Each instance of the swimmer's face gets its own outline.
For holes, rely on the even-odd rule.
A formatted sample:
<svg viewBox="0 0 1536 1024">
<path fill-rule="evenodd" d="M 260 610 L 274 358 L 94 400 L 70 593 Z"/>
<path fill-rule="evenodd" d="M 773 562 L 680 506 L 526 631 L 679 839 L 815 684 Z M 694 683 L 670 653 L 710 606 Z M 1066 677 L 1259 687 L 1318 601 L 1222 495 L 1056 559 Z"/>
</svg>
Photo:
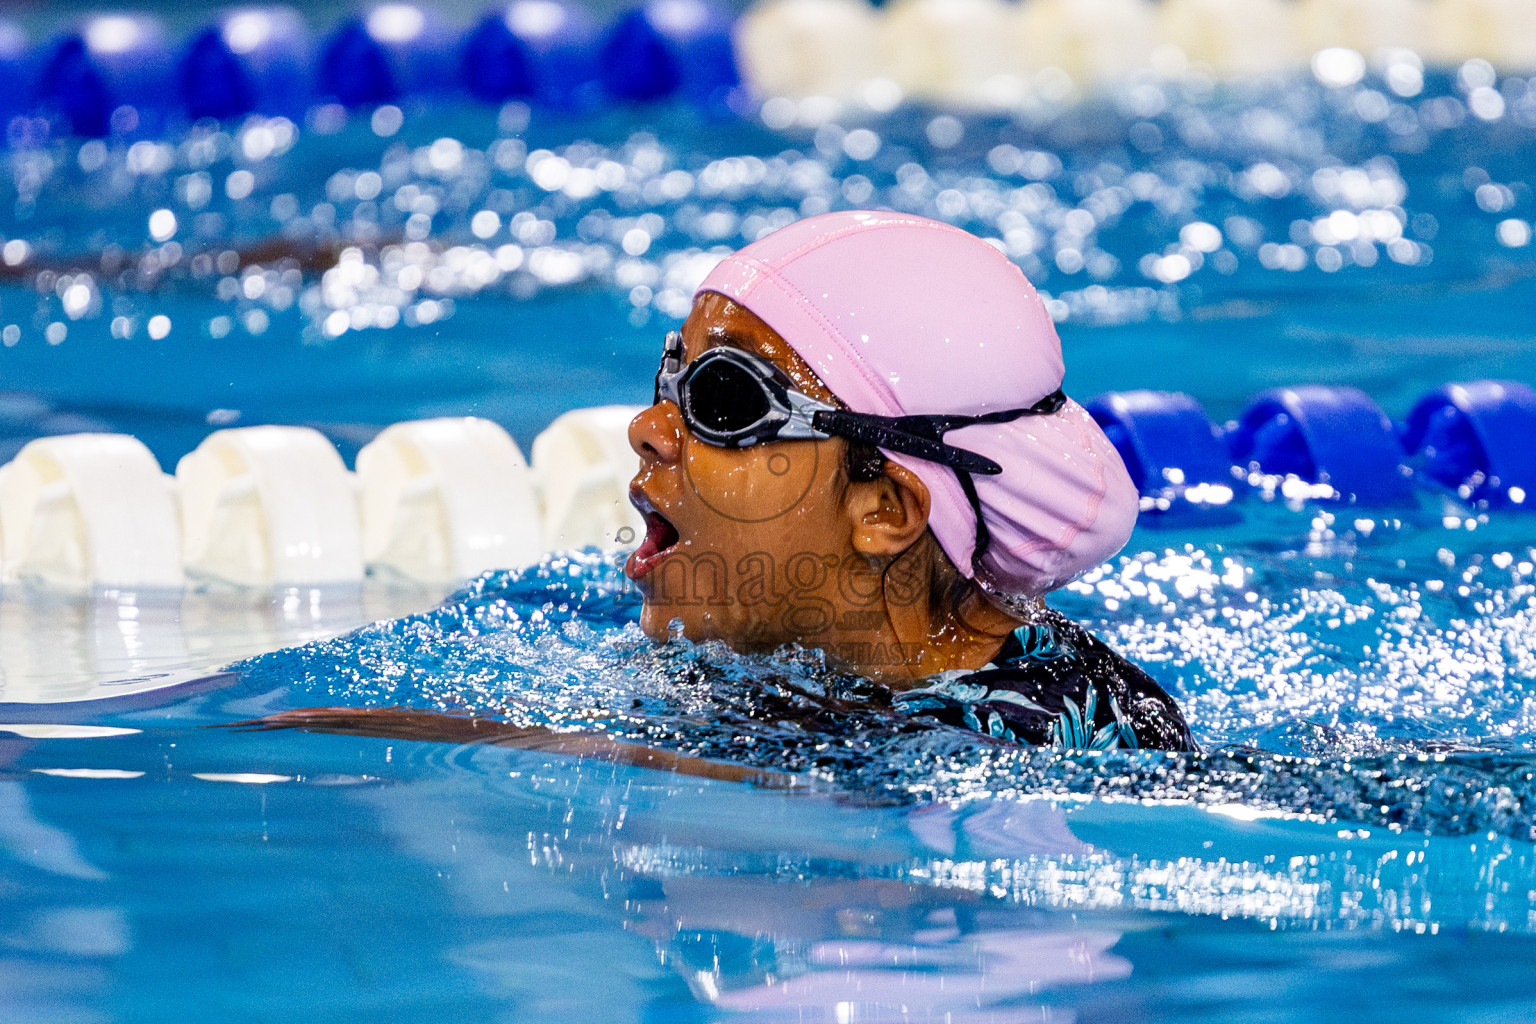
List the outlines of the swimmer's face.
<svg viewBox="0 0 1536 1024">
<path fill-rule="evenodd" d="M 740 449 L 714 446 L 691 435 L 677 406 L 664 400 L 636 416 L 629 429 L 629 441 L 642 460 L 630 497 L 648 521 L 645 539 L 625 565 L 644 597 L 641 626 L 650 637 L 664 638 L 671 620 L 681 620 L 685 637 L 697 641 L 719 638 L 739 648 L 769 649 L 790 640 L 814 643 L 848 605 L 846 592 L 870 589 L 870 581 L 858 579 L 864 565 L 850 548 L 844 440 L 778 440 Z M 701 293 L 682 329 L 685 364 L 712 347 L 733 346 L 766 358 L 786 372 L 799 390 L 820 401 L 836 401 L 781 337 L 755 314 L 719 294 Z"/>
</svg>

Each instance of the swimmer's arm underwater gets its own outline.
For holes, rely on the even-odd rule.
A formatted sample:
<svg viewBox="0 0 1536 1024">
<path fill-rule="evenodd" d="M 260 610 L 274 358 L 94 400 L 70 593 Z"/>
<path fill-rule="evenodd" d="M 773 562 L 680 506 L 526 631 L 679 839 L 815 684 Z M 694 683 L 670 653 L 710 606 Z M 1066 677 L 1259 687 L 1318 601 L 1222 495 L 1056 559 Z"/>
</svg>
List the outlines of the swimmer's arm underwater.
<svg viewBox="0 0 1536 1024">
<path fill-rule="evenodd" d="M 520 727 L 500 720 L 401 708 L 320 707 L 291 710 L 255 719 L 231 723 L 229 727 L 257 731 L 286 729 L 390 739 L 467 744 L 487 744 L 566 755 L 734 783 L 747 783 L 765 788 L 792 789 L 804 783 L 787 774 L 699 758 L 634 743 L 621 742 L 604 735 L 587 732 L 558 732 L 542 727 Z"/>
</svg>

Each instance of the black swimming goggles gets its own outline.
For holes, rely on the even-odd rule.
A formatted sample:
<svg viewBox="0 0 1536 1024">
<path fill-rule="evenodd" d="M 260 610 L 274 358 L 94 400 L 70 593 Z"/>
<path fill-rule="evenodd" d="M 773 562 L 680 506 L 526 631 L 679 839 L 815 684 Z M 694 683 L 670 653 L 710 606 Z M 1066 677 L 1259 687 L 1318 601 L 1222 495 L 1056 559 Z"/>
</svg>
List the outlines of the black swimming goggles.
<svg viewBox="0 0 1536 1024">
<path fill-rule="evenodd" d="M 667 334 L 663 356 L 655 381 L 654 402 L 671 401 L 680 409 L 685 424 L 695 437 L 714 446 L 742 448 L 775 440 L 844 438 L 953 468 L 977 516 L 976 562 L 990 542 L 971 474 L 996 475 L 1003 471 L 999 464 L 983 455 L 944 443 L 944 433 L 970 425 L 1004 423 L 1021 417 L 1056 413 L 1067 401 L 1060 388 L 1030 406 L 980 415 L 915 415 L 892 417 L 852 412 L 818 401 L 797 390 L 792 380 L 779 367 L 749 352 L 729 347 L 712 348 L 684 366 L 682 334 L 674 331 Z"/>
</svg>

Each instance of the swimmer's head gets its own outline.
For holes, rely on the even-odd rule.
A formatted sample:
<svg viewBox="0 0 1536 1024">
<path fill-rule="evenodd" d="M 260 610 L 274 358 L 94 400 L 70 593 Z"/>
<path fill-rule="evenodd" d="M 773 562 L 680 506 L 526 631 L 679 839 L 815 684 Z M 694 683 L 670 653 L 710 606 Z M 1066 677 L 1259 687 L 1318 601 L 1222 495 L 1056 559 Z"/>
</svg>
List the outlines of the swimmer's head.
<svg viewBox="0 0 1536 1024">
<path fill-rule="evenodd" d="M 642 626 L 657 637 L 677 618 L 690 639 L 722 639 L 739 647 L 770 647 L 790 640 L 825 648 L 862 671 L 895 679 L 986 661 L 1024 604 L 1111 556 L 1127 540 L 1138 509 L 1135 489 L 1111 444 L 1080 406 L 1059 396 L 1063 372 L 1059 340 L 1040 299 L 1016 267 L 982 240 L 942 223 L 908 215 L 859 212 L 813 217 L 777 232 L 724 260 L 701 286 L 657 403 L 634 420 L 630 438 L 643 460 L 633 491 L 651 529 L 627 567 L 647 597 Z M 681 372 L 712 347 L 751 353 L 700 365 L 688 418 L 676 403 Z M 741 432 L 743 402 L 769 427 Z M 775 377 L 779 386 L 754 387 L 753 374 Z"/>
</svg>

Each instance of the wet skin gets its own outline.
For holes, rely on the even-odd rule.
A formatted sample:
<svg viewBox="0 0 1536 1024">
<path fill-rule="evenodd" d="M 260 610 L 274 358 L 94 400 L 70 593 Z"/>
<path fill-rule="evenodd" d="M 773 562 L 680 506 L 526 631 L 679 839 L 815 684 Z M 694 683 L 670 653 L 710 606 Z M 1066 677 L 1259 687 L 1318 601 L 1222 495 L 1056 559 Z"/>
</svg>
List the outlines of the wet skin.
<svg viewBox="0 0 1536 1024">
<path fill-rule="evenodd" d="M 930 494 L 918 476 L 888 460 L 881 475 L 869 482 L 851 480 L 845 467 L 847 442 L 842 439 L 775 441 L 742 449 L 713 446 L 690 434 L 676 405 L 665 400 L 640 413 L 631 424 L 628 437 L 642 464 L 631 485 L 631 499 L 647 520 L 647 536 L 625 565 L 644 598 L 640 627 L 650 636 L 661 640 L 676 621 L 691 641 L 721 640 L 740 651 L 768 651 L 790 642 L 821 648 L 848 668 L 900 688 L 945 669 L 982 667 L 994 656 L 1016 621 L 976 593 L 949 614 L 938 613 L 929 590 L 931 560 L 944 557 L 927 529 Z M 686 363 L 715 346 L 732 346 L 760 355 L 785 371 L 799 390 L 820 401 L 839 403 L 774 329 L 744 307 L 716 293 L 701 293 L 682 329 Z"/>
</svg>

